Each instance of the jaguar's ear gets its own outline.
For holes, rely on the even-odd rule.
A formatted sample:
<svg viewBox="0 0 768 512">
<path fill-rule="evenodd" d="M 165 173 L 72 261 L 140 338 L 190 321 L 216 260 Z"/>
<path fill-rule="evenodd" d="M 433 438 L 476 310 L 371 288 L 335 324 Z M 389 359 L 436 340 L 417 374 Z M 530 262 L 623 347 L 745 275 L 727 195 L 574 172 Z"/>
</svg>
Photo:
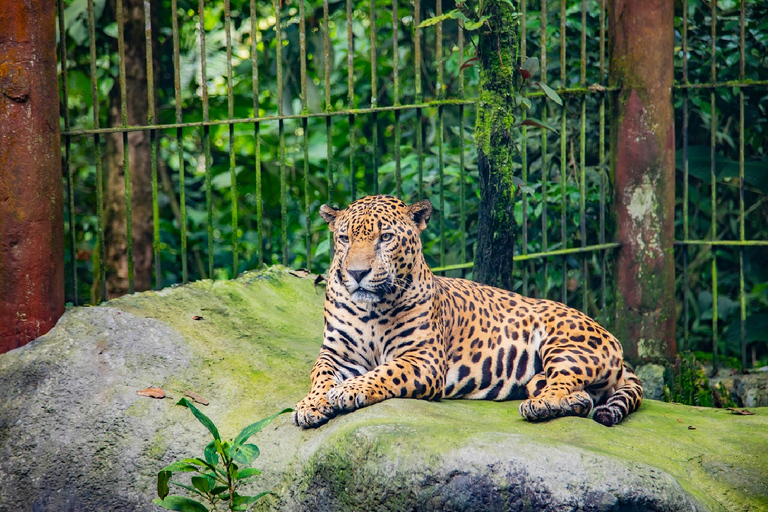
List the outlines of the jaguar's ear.
<svg viewBox="0 0 768 512">
<path fill-rule="evenodd" d="M 327 223 L 331 232 L 335 231 L 335 222 L 340 210 L 332 207 L 324 203 L 319 210 L 320 214 Z"/>
<path fill-rule="evenodd" d="M 420 232 L 424 230 L 431 216 L 433 210 L 433 206 L 429 200 L 425 199 L 407 207 L 409 215 L 416 225 L 416 226 Z"/>
</svg>

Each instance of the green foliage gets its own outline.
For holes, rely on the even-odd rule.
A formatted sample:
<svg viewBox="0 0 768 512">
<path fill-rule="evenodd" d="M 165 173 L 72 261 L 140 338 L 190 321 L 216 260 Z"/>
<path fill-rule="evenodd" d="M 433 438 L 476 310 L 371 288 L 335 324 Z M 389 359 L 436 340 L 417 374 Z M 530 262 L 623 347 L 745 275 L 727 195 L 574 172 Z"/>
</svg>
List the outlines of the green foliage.
<svg viewBox="0 0 768 512">
<path fill-rule="evenodd" d="M 241 494 L 243 485 L 261 473 L 258 469 L 249 467 L 260 454 L 258 447 L 253 444 L 246 444 L 249 438 L 261 430 L 279 415 L 293 410 L 288 408 L 244 428 L 233 441 L 223 441 L 215 424 L 186 398 L 182 398 L 177 404 L 188 408 L 212 435 L 213 439 L 204 449 L 204 458 L 188 458 L 172 463 L 158 472 L 157 489 L 158 497 L 152 502 L 166 509 L 185 512 L 217 511 L 220 507 L 232 511 L 243 511 L 269 492 L 264 492 L 251 496 Z M 171 480 L 173 473 L 197 473 L 190 480 L 190 486 Z M 169 484 L 185 489 L 196 499 L 182 496 L 171 495 Z"/>
<path fill-rule="evenodd" d="M 438 207 L 423 239 L 428 264 L 437 266 L 442 245 L 447 266 L 473 261 L 479 200 L 473 105 L 440 107 L 334 116 L 328 132 L 322 116 L 283 121 L 285 164 L 281 171 L 279 122 L 261 121 L 257 138 L 252 123 L 236 123 L 232 142 L 227 124 L 210 125 L 214 253 L 209 255 L 202 128 L 185 127 L 178 142 L 175 129 L 159 130 L 159 175 L 168 177 L 168 187 L 160 186 L 160 257 L 163 286 L 181 282 L 181 231 L 187 232 L 189 279 L 232 277 L 244 269 L 282 261 L 284 226 L 289 265 L 323 272 L 329 264 L 332 247 L 317 208 L 326 202 L 341 206 L 366 193 L 395 193 L 399 167 L 404 201 L 428 198 Z M 522 156 L 514 161 L 517 233 L 516 255 L 612 242 L 608 117 L 598 116 L 602 106 L 607 114 L 610 93 L 555 97 L 550 92 L 606 84 L 607 66 L 600 68 L 600 2 L 586 2 L 586 25 L 581 24 L 582 2 L 566 1 L 565 48 L 560 47 L 560 2 L 548 0 L 546 17 L 539 2 L 528 2 L 524 28 L 527 49 L 520 68 L 531 74 L 528 94 L 519 97 L 528 122 L 521 126 L 515 142 Z M 415 69 L 415 14 L 411 3 L 399 1 L 397 30 L 393 30 L 391 0 L 352 0 L 352 46 L 347 48 L 346 1 L 329 0 L 329 99 L 326 103 L 323 3 L 315 0 L 306 2 L 307 110 L 312 113 L 425 101 L 477 97 L 478 71 L 472 40 L 486 26 L 479 1 L 444 3 L 442 54 L 437 53 L 436 30 L 425 23 L 420 32 L 422 65 Z M 745 238 L 768 240 L 768 197 L 764 170 L 768 164 L 768 97 L 762 87 L 717 87 L 713 112 L 708 89 L 688 89 L 688 238 L 706 240 L 714 220 L 718 239 L 739 240 L 739 92 L 745 100 Z M 288 115 L 302 114 L 298 0 L 284 0 L 276 17 L 273 2 L 257 2 L 253 13 L 247 0 L 232 0 L 233 110 L 236 118 L 277 114 L 276 45 L 281 45 L 283 59 L 283 112 Z M 155 84 L 159 124 L 175 123 L 175 94 L 171 19 L 177 15 L 179 26 L 181 104 L 184 123 L 203 119 L 202 89 L 209 91 L 211 120 L 228 119 L 224 1 L 204 2 L 207 77 L 201 81 L 198 1 L 178 0 L 178 12 L 171 12 L 171 0 L 150 2 L 157 11 Z M 733 357 L 741 354 L 741 307 L 738 247 L 688 246 L 687 282 L 683 282 L 683 250 L 676 245 L 678 320 L 679 347 L 711 351 L 715 339 L 720 356 Z M 519 292 L 566 301 L 609 324 L 612 314 L 601 304 L 612 304 L 612 251 L 585 256 L 572 255 L 515 263 Z M 90 297 L 96 245 L 96 150 L 93 137 L 72 137 L 69 161 L 74 174 L 75 262 L 66 250 L 68 274 L 77 269 L 81 303 Z M 93 128 L 89 41 L 85 0 L 65 0 L 69 115 L 74 128 Z M 745 337 L 757 364 L 768 364 L 768 270 L 765 246 L 744 249 Z M 108 111 L 119 91 L 115 14 L 110 2 L 95 0 L 96 83 L 101 127 L 108 126 Z M 739 1 L 717 1 L 715 57 L 718 82 L 740 78 Z M 688 82 L 710 82 L 711 25 L 709 1 L 688 0 Z M 746 0 L 745 80 L 768 80 L 768 4 L 759 0 Z M 716 213 L 710 208 L 710 120 L 715 112 Z M 675 239 L 683 239 L 683 175 L 681 163 L 677 165 Z M 683 91 L 674 93 L 677 155 L 682 159 Z M 682 12 L 676 11 L 675 78 L 682 83 Z M 232 269 L 232 202 L 237 202 L 240 269 Z M 258 81 L 257 110 L 253 106 L 251 38 L 256 40 Z M 185 173 L 186 226 L 180 222 L 180 167 Z M 422 1 L 421 20 L 435 20 L 435 3 Z M 717 256 L 717 301 L 713 301 L 711 256 Z M 233 196 L 229 157 L 234 150 L 237 197 Z M 457 48 L 461 20 L 468 41 L 461 57 Z M 394 86 L 394 41 L 397 45 L 398 98 Z M 281 205 L 281 172 L 286 181 L 285 217 Z M 348 86 L 348 55 L 352 51 L 352 90 Z M 712 330 L 713 303 L 719 306 L 716 332 Z M 259 231 L 255 212 L 260 205 L 265 222 Z M 581 29 L 585 31 L 585 62 L 581 62 Z M 276 41 L 275 20 L 282 24 L 282 41 Z M 438 62 L 444 66 L 443 83 L 436 81 Z M 208 257 L 214 259 L 214 276 L 207 275 Z M 471 269 L 449 273 L 471 278 Z M 261 195 L 257 194 L 257 169 L 261 176 Z M 375 74 L 378 88 L 374 98 L 371 81 Z M 559 133 L 539 129 L 538 124 L 556 129 Z M 445 134 L 438 136 L 440 114 Z M 600 152 L 601 126 L 606 145 Z M 541 38 L 547 39 L 546 62 Z M 421 77 L 420 97 L 414 83 Z M 261 160 L 256 163 L 257 139 Z M 371 32 L 377 49 L 373 57 Z"/>
<path fill-rule="evenodd" d="M 717 407 L 722 408 L 735 406 L 730 394 L 721 381 L 714 390 L 710 384 L 704 367 L 690 351 L 678 355 L 672 366 L 667 368 L 664 377 L 665 383 L 663 401 L 706 407 Z"/>
<path fill-rule="evenodd" d="M 722 87 L 714 90 L 714 104 L 709 90 L 689 89 L 685 95 L 680 91 L 674 95 L 676 123 L 676 200 L 675 238 L 684 239 L 686 223 L 690 240 L 710 239 L 713 228 L 717 240 L 759 240 L 768 240 L 768 100 L 764 87 Z M 743 263 L 743 325 L 749 365 L 760 366 L 768 363 L 768 271 L 765 247 L 716 247 L 697 245 L 675 250 L 679 305 L 678 335 L 688 332 L 688 340 L 678 340 L 678 346 L 687 350 L 711 352 L 716 346 L 719 366 L 728 358 L 742 359 L 742 307 L 740 267 Z M 687 13 L 676 11 L 675 76 L 678 82 L 684 82 L 684 56 L 687 61 L 687 80 L 691 83 L 709 83 L 713 81 L 710 66 L 714 58 L 717 83 L 742 79 L 740 69 L 740 1 L 726 0 L 716 3 L 716 34 L 713 42 L 711 7 L 709 2 L 689 1 Z M 768 3 L 748 0 L 745 4 L 744 82 L 768 79 Z M 688 173 L 687 206 L 684 202 L 685 184 L 683 139 L 687 136 Z M 740 138 L 744 145 L 744 193 L 740 192 Z M 683 53 L 683 13 L 687 19 L 687 54 Z M 683 133 L 683 108 L 687 97 L 688 131 Z M 740 93 L 744 102 L 744 130 L 740 128 Z M 712 207 L 712 167 L 714 163 L 715 211 Z M 714 134 L 714 161 L 710 144 Z M 717 310 L 716 327 L 713 322 L 715 305 Z M 715 274 L 712 264 L 713 257 L 717 264 Z M 745 212 L 742 231 L 741 210 Z M 718 284 L 714 289 L 713 276 Z"/>
</svg>

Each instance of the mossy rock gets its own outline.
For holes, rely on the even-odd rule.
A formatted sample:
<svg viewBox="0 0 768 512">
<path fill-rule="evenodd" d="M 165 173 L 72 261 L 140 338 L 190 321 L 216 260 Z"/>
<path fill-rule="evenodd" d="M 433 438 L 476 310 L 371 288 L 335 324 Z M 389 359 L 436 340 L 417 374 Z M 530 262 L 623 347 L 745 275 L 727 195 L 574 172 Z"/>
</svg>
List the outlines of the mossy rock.
<svg viewBox="0 0 768 512">
<path fill-rule="evenodd" d="M 176 459 L 200 455 L 208 434 L 186 409 L 173 404 L 189 389 L 211 400 L 202 410 L 215 421 L 224 437 L 234 437 L 242 427 L 299 401 L 309 388 L 309 372 L 321 344 L 323 289 L 278 267 L 260 273 L 247 273 L 234 281 L 208 281 L 120 298 L 99 307 L 70 309 L 51 333 L 0 358 L 0 510 L 160 510 L 153 503 L 157 470 Z M 276 495 L 258 502 L 257 509 L 304 510 L 768 510 L 768 408 L 755 408 L 752 416 L 737 416 L 725 411 L 645 401 L 640 410 L 612 429 L 583 418 L 564 418 L 536 424 L 524 422 L 517 412 L 518 402 L 391 400 L 335 419 L 317 430 L 299 430 L 285 414 L 252 439 L 263 451 L 256 464 L 264 473 L 251 490 L 275 489 Z M 156 400 L 135 394 L 150 385 L 161 386 L 173 399 Z"/>
</svg>

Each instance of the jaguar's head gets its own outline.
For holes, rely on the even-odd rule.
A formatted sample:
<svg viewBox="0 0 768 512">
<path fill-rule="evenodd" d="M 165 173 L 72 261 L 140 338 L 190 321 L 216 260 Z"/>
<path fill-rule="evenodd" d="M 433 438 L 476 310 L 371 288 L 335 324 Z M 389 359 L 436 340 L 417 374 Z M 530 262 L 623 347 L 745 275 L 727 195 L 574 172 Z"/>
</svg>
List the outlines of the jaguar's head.
<svg viewBox="0 0 768 512">
<path fill-rule="evenodd" d="M 331 268 L 355 302 L 374 303 L 382 301 L 385 296 L 407 286 L 412 270 L 423 259 L 420 235 L 427 225 L 433 208 L 427 199 L 408 205 L 396 197 L 379 195 L 366 197 L 356 201 L 343 210 L 338 210 L 327 205 L 321 205 L 320 212 L 334 234 L 335 253 Z"/>
</svg>

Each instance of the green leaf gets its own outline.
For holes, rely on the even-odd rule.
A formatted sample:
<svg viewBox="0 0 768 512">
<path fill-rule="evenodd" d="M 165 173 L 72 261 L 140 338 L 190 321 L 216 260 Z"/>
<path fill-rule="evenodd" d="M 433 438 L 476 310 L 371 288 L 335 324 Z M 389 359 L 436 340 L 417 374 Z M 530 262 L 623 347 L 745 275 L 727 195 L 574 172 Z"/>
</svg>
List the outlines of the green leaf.
<svg viewBox="0 0 768 512">
<path fill-rule="evenodd" d="M 531 118 L 528 118 L 520 123 L 520 126 L 525 125 L 529 126 L 533 126 L 549 130 L 557 134 L 558 132 L 554 127 L 540 120 L 535 119 Z"/>
<path fill-rule="evenodd" d="M 253 435 L 257 433 L 274 420 L 278 416 L 285 413 L 294 411 L 292 408 L 286 408 L 273 415 L 252 424 L 244 428 L 238 435 L 233 442 L 235 446 L 241 445 Z"/>
<path fill-rule="evenodd" d="M 450 19 L 462 19 L 465 23 L 472 23 L 462 12 L 457 9 L 455 9 L 444 13 L 441 15 L 426 19 L 419 24 L 417 28 L 422 28 L 435 25 L 440 22 Z"/>
<path fill-rule="evenodd" d="M 523 97 L 521 101 L 524 106 L 528 109 L 531 109 L 532 107 L 531 101 L 527 98 Z"/>
<path fill-rule="evenodd" d="M 521 67 L 526 70 L 532 75 L 539 71 L 539 59 L 536 57 L 528 57 L 525 61 Z"/>
<path fill-rule="evenodd" d="M 161 469 L 161 471 L 176 472 L 194 472 L 199 470 L 196 466 L 184 461 L 177 461 Z"/>
<path fill-rule="evenodd" d="M 538 86 L 542 89 L 549 99 L 561 106 L 563 105 L 562 99 L 560 97 L 557 92 L 550 88 L 547 84 L 539 82 L 535 82 L 537 83 L 533 84 Z"/>
<path fill-rule="evenodd" d="M 220 440 L 221 439 L 217 428 L 213 422 L 204 414 L 195 407 L 189 400 L 185 398 L 181 398 L 177 405 L 183 406 L 189 408 L 195 417 L 206 427 L 216 440 Z"/>
<path fill-rule="evenodd" d="M 516 7 L 512 1 L 513 0 L 501 0 L 503 1 L 509 5 L 513 10 L 513 12 L 516 12 Z"/>
<path fill-rule="evenodd" d="M 242 480 L 250 477 L 257 476 L 261 474 L 260 470 L 256 468 L 245 468 L 238 472 L 237 480 Z"/>
<path fill-rule="evenodd" d="M 194 487 L 203 493 L 208 493 L 213 486 L 211 481 L 209 478 L 202 476 L 195 476 L 191 478 L 191 482 Z"/>
<path fill-rule="evenodd" d="M 709 146 L 695 145 L 688 147 L 688 168 L 689 174 L 709 183 L 711 179 L 711 150 Z M 745 182 L 759 189 L 764 193 L 768 194 L 768 173 L 764 171 L 768 165 L 768 161 L 748 160 L 744 162 L 744 176 Z M 739 161 L 731 159 L 716 152 L 715 157 L 715 164 L 716 180 L 722 180 L 739 177 Z M 679 148 L 676 152 L 676 169 L 683 171 L 683 150 Z"/>
<path fill-rule="evenodd" d="M 479 28 L 489 19 L 490 19 L 490 16 L 486 15 L 481 17 L 480 18 L 480 19 L 476 21 L 470 21 L 466 23 L 465 24 L 465 29 L 471 31 L 475 30 Z"/>
<path fill-rule="evenodd" d="M 244 465 L 250 465 L 253 460 L 259 456 L 260 451 L 257 445 L 251 444 L 245 444 L 234 448 L 234 453 L 232 458 L 238 462 Z"/>
<path fill-rule="evenodd" d="M 212 441 L 205 447 L 204 452 L 204 456 L 206 461 L 210 464 L 214 466 L 218 464 L 219 459 L 218 455 L 216 451 L 215 441 Z"/>
<path fill-rule="evenodd" d="M 521 190 L 529 194 L 533 194 L 534 193 L 534 189 L 527 185 L 525 183 L 523 180 L 516 176 L 513 176 L 513 183 Z"/>
<path fill-rule="evenodd" d="M 232 480 L 237 480 L 237 477 L 239 473 L 237 464 L 232 463 L 228 468 L 229 476 Z"/>
<path fill-rule="evenodd" d="M 160 499 L 165 498 L 169 493 L 169 488 L 168 483 L 172 475 L 172 472 L 163 470 L 158 473 L 157 490 L 158 495 Z"/>
<path fill-rule="evenodd" d="M 227 490 L 229 488 L 226 486 L 217 486 L 212 489 L 211 488 L 210 494 L 215 496 Z"/>
<path fill-rule="evenodd" d="M 255 502 L 264 496 L 272 493 L 268 492 L 262 492 L 255 496 L 242 496 L 235 493 L 233 501 L 235 505 L 249 505 Z"/>
<path fill-rule="evenodd" d="M 215 465 L 208 462 L 208 461 L 198 458 L 189 458 L 181 460 L 182 463 L 191 464 L 204 467 L 213 470 L 215 469 Z"/>
<path fill-rule="evenodd" d="M 181 496 L 171 495 L 172 496 L 167 496 L 163 499 L 155 498 L 152 502 L 166 509 L 181 512 L 208 512 L 208 509 L 202 504 L 193 499 Z"/>
</svg>

